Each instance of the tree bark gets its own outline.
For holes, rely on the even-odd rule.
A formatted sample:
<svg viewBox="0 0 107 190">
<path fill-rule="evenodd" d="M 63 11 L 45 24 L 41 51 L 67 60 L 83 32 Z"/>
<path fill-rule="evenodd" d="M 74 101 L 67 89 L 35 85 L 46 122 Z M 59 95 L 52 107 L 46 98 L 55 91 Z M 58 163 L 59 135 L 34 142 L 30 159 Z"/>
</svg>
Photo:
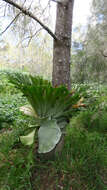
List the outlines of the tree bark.
<svg viewBox="0 0 107 190">
<path fill-rule="evenodd" d="M 53 53 L 53 68 L 52 79 L 52 83 L 54 87 L 60 85 L 66 85 L 66 86 L 70 91 L 71 83 L 70 72 L 71 54 L 70 56 L 71 48 L 71 38 L 72 28 L 72 24 L 73 8 L 74 0 L 68 0 L 67 4 L 59 3 L 57 5 L 57 11 L 56 22 L 55 37 L 56 35 L 58 40 L 54 40 Z"/>
</svg>

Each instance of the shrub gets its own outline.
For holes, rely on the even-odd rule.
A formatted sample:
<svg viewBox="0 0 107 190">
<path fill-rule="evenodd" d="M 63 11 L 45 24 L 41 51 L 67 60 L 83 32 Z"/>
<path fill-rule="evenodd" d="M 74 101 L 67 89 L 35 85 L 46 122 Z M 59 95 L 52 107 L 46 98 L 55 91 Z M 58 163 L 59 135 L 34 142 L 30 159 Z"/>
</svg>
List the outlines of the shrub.
<svg viewBox="0 0 107 190">
<path fill-rule="evenodd" d="M 99 190 L 104 190 L 106 187 L 105 181 L 105 177 L 106 173 L 103 173 L 104 169 L 106 171 L 107 160 L 106 153 L 106 147 L 107 145 L 106 136 L 100 135 L 100 134 L 96 132 L 90 133 L 85 130 L 82 128 L 78 128 L 69 126 L 69 128 L 67 128 L 67 133 L 65 141 L 65 147 L 61 157 L 58 161 L 57 166 L 56 164 L 57 170 L 61 170 L 66 172 L 64 173 L 69 173 L 69 182 L 67 182 L 72 184 L 74 190 L 83 189 L 92 190 L 90 189 Z"/>
<path fill-rule="evenodd" d="M 82 112 L 77 116 L 72 118 L 71 121 L 71 125 L 79 128 L 83 128 L 91 132 L 95 131 L 103 133 L 107 132 L 107 112 L 105 110 L 101 112 L 99 112 L 93 111 L 93 112 L 89 110 L 89 111 L 87 110 L 83 112 Z"/>
</svg>

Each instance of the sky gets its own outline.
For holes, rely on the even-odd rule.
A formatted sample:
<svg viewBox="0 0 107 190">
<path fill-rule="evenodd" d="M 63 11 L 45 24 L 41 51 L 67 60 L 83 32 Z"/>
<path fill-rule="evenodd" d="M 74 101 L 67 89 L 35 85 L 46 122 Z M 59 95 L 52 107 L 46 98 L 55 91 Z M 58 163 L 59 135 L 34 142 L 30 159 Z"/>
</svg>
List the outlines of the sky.
<svg viewBox="0 0 107 190">
<path fill-rule="evenodd" d="M 88 18 L 91 14 L 90 9 L 92 1 L 93 0 L 75 0 L 74 7 L 73 19 L 73 23 L 74 27 L 78 25 L 83 25 L 83 26 L 87 24 L 87 20 Z"/>
<path fill-rule="evenodd" d="M 74 0 L 74 4 L 73 17 L 73 28 L 77 27 L 79 25 L 83 25 L 83 26 L 87 24 L 88 17 L 91 15 L 90 9 L 91 7 L 92 0 Z M 53 19 L 55 18 L 55 11 L 56 13 L 55 8 L 55 4 L 57 3 L 53 2 L 51 3 L 52 7 L 52 11 Z M 46 5 L 46 2 L 49 0 L 42 0 L 43 4 Z"/>
</svg>

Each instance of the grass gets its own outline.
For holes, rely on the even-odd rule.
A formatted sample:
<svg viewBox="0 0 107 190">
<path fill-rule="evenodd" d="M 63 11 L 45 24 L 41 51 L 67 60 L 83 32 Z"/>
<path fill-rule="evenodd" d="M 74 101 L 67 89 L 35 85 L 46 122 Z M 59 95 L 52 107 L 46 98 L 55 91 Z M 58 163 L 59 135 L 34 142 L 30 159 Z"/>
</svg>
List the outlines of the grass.
<svg viewBox="0 0 107 190">
<path fill-rule="evenodd" d="M 44 189 L 44 187 L 49 190 L 53 189 L 63 189 L 68 190 L 72 189 L 77 190 L 102 190 L 106 189 L 105 183 L 104 180 L 106 174 L 105 173 L 103 177 L 102 174 L 107 163 L 105 153 L 107 145 L 106 141 L 106 137 L 102 136 L 95 132 L 96 133 L 89 133 L 87 132 L 83 129 L 78 129 L 74 127 L 69 126 L 67 130 L 67 134 L 65 140 L 65 145 L 61 157 L 57 158 L 54 162 L 43 163 L 39 160 L 36 160 L 36 163 L 34 175 L 34 184 L 35 189 L 40 190 Z M 37 186 L 38 183 L 38 188 Z"/>
<path fill-rule="evenodd" d="M 106 190 L 107 188 L 107 156 L 106 152 L 107 146 L 107 135 L 106 131 L 107 125 L 106 117 L 107 113 L 106 101 L 107 103 L 106 89 L 102 87 L 96 92 L 95 88 L 90 86 L 92 92 L 87 92 L 87 89 L 83 94 L 87 107 L 83 109 L 80 109 L 80 112 L 72 118 L 70 123 L 66 130 L 66 134 L 65 139 L 64 148 L 60 156 L 57 155 L 56 160 L 45 161 L 41 160 L 38 155 L 34 153 L 34 145 L 31 147 L 27 147 L 21 144 L 19 138 L 20 135 L 23 135 L 25 129 L 30 125 L 34 124 L 33 118 L 23 115 L 19 110 L 20 106 L 22 106 L 28 103 L 21 93 L 12 86 L 9 86 L 8 82 L 5 79 L 5 84 L 6 88 L 2 88 L 2 92 L 0 95 L 0 121 L 1 125 L 0 132 L 0 190 Z M 37 144 L 37 138 L 35 142 Z M 95 96 L 93 101 L 94 94 Z M 8 91 L 6 91 L 7 87 Z"/>
</svg>

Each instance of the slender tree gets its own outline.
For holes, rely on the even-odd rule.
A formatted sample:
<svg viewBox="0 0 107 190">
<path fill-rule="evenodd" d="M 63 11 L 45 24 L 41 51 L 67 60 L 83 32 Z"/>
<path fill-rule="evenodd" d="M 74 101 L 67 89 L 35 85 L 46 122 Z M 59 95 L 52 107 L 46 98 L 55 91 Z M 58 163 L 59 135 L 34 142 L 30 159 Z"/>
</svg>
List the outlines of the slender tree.
<svg viewBox="0 0 107 190">
<path fill-rule="evenodd" d="M 57 5 L 57 9 L 56 26 L 55 35 L 57 36 L 58 40 L 54 40 L 53 57 L 53 73 L 52 78 L 53 86 L 59 85 L 62 84 L 66 85 L 68 88 L 69 90 L 70 88 L 71 83 L 70 76 L 70 68 L 71 58 L 70 54 L 71 46 L 71 38 L 72 24 L 72 20 L 73 6 L 74 0 L 69 0 L 65 2 L 67 3 L 58 3 Z"/>
<path fill-rule="evenodd" d="M 73 8 L 74 0 L 54 0 L 57 4 L 56 24 L 55 34 L 29 10 L 20 5 L 14 1 L 12 0 L 1 0 L 8 4 L 13 6 L 19 10 L 20 10 L 20 14 L 19 12 L 14 19 L 6 29 L 7 30 L 8 28 L 21 13 L 22 15 L 22 13 L 28 16 L 37 22 L 50 34 L 54 41 L 53 52 L 53 67 L 52 80 L 53 86 L 57 86 L 62 84 L 67 86 L 68 89 L 70 89 L 71 82 L 70 77 L 70 66 L 71 58 L 70 54 L 71 50 L 71 38 L 72 26 L 72 22 Z"/>
</svg>

